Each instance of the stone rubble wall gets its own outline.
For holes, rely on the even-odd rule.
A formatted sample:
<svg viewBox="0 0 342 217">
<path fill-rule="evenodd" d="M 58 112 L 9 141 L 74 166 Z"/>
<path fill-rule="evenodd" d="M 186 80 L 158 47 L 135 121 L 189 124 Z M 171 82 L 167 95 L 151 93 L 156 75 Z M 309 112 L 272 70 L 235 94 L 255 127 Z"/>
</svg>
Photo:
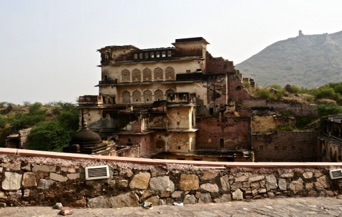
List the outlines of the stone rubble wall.
<svg viewBox="0 0 342 217">
<path fill-rule="evenodd" d="M 32 155 L 5 154 L 0 150 L 0 207 L 13 206 L 51 206 L 58 202 L 66 206 L 77 207 L 104 208 L 113 208 L 129 206 L 139 206 L 145 202 L 150 202 L 154 205 L 181 203 L 194 203 L 225 202 L 235 200 L 240 200 L 283 197 L 311 196 L 315 197 L 322 196 L 334 197 L 341 194 L 342 181 L 330 180 L 329 169 L 342 167 L 338 164 L 291 164 L 287 165 L 274 163 L 274 167 L 270 164 L 244 163 L 236 164 L 232 163 L 187 161 L 182 163 L 175 161 L 138 159 L 125 161 L 119 158 L 101 157 L 74 157 L 70 154 L 66 157 L 59 155 L 54 156 L 50 151 L 48 156 L 40 156 L 31 151 Z M 86 166 L 109 165 L 111 174 L 111 179 L 86 181 L 84 173 Z"/>
</svg>

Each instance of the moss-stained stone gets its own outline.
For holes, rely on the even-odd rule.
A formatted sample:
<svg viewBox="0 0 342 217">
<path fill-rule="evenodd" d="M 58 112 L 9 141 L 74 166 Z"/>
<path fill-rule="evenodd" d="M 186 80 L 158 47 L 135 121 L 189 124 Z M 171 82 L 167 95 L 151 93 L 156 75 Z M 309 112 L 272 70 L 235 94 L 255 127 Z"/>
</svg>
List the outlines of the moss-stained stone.
<svg viewBox="0 0 342 217">
<path fill-rule="evenodd" d="M 26 174 L 25 172 L 23 176 L 22 183 L 23 187 L 30 187 L 37 186 L 37 183 L 35 174 L 32 172 L 26 172 Z"/>
<path fill-rule="evenodd" d="M 134 176 L 132 180 L 129 185 L 131 189 L 140 189 L 144 190 L 148 188 L 148 186 L 150 179 L 151 176 L 150 173 L 144 172 L 142 173 L 140 173 Z"/>
<path fill-rule="evenodd" d="M 2 183 L 2 189 L 5 190 L 16 190 L 20 189 L 21 185 L 21 183 L 22 175 L 17 173 L 9 172 L 5 172 L 5 177 L 3 182 Z"/>
<path fill-rule="evenodd" d="M 199 187 L 199 180 L 197 175 L 193 174 L 181 174 L 180 180 L 179 184 L 181 189 L 186 191 L 191 190 L 197 190 Z"/>
<path fill-rule="evenodd" d="M 159 177 L 155 177 L 151 178 L 150 183 L 150 188 L 155 191 L 164 191 L 173 192 L 175 189 L 174 184 L 170 179 L 168 176 L 163 176 Z M 197 180 L 198 182 L 198 179 Z"/>
</svg>

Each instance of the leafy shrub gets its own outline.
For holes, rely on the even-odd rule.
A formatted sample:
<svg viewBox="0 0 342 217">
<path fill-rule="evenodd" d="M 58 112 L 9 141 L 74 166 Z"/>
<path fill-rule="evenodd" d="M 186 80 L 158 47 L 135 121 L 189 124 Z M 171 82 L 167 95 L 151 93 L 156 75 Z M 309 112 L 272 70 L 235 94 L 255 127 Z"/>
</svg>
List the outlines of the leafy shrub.
<svg viewBox="0 0 342 217">
<path fill-rule="evenodd" d="M 337 105 L 331 104 L 318 104 L 317 107 L 319 116 L 321 117 L 323 116 L 334 115 L 342 113 L 342 107 Z"/>
</svg>

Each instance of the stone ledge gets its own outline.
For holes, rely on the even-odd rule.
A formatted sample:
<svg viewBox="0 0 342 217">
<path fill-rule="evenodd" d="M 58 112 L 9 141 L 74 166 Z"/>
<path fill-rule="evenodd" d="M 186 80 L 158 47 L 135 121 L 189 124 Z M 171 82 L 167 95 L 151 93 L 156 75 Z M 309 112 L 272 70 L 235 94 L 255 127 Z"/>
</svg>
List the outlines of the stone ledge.
<svg viewBox="0 0 342 217">
<path fill-rule="evenodd" d="M 72 160 L 82 159 L 91 160 L 100 160 L 116 162 L 134 163 L 145 164 L 170 164 L 187 165 L 191 165 L 196 168 L 203 169 L 214 168 L 218 169 L 233 168 L 242 168 L 240 167 L 249 168 L 312 168 L 341 168 L 341 163 L 321 162 L 258 162 L 213 162 L 207 161 L 171 160 L 157 159 L 137 158 L 105 156 L 95 155 L 77 154 L 57 152 L 38 151 L 22 149 L 0 148 L 0 154 L 12 155 L 28 157 L 41 157 L 56 158 Z"/>
</svg>

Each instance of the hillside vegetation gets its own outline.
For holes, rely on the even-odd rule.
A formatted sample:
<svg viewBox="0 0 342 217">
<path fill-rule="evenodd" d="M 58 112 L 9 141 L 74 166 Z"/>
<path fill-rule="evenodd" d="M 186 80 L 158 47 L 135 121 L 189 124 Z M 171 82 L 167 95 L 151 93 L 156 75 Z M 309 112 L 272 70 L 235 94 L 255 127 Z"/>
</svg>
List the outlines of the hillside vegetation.
<svg viewBox="0 0 342 217">
<path fill-rule="evenodd" d="M 72 136 L 78 128 L 78 110 L 76 105 L 69 103 L 58 102 L 44 105 L 38 102 L 32 104 L 30 103 L 24 103 L 24 105 L 17 105 L 6 102 L 0 102 L 0 147 L 4 147 L 7 136 L 13 133 L 17 133 L 19 130 L 27 128 L 33 128 L 32 129 L 28 137 L 28 142 L 27 144 L 29 149 L 52 151 L 60 151 L 64 146 L 68 145 Z"/>
<path fill-rule="evenodd" d="M 331 82 L 338 82 L 342 81 L 342 31 L 331 34 L 309 35 L 300 35 L 296 37 L 274 43 L 236 66 L 245 77 L 253 77 L 257 83 L 261 85 L 267 85 L 276 84 L 281 85 L 292 84 L 300 87 L 315 88 Z"/>
</svg>

